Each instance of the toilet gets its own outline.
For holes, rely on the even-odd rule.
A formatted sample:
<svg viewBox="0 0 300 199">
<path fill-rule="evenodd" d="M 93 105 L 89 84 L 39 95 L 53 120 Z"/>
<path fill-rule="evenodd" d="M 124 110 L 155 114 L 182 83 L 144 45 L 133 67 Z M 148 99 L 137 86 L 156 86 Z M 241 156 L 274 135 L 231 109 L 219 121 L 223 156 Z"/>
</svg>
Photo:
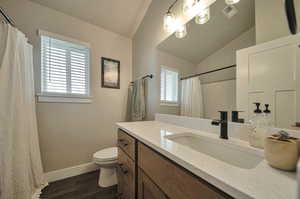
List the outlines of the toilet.
<svg viewBox="0 0 300 199">
<path fill-rule="evenodd" d="M 98 185 L 101 187 L 109 187 L 117 184 L 117 177 L 116 168 L 118 156 L 118 151 L 117 147 L 110 147 L 112 148 L 107 148 L 99 151 L 93 154 L 93 158 L 95 163 L 100 166 L 100 171 Z"/>
</svg>

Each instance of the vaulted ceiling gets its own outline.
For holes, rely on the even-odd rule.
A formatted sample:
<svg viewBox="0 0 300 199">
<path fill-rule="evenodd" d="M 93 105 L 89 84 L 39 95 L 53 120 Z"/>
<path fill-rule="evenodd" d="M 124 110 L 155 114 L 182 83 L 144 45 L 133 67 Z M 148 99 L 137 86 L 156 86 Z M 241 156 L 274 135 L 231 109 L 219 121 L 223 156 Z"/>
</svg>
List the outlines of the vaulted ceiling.
<svg viewBox="0 0 300 199">
<path fill-rule="evenodd" d="M 128 37 L 132 37 L 142 20 L 152 0 L 30 0 L 32 1 L 72 16 L 114 32 Z"/>
</svg>

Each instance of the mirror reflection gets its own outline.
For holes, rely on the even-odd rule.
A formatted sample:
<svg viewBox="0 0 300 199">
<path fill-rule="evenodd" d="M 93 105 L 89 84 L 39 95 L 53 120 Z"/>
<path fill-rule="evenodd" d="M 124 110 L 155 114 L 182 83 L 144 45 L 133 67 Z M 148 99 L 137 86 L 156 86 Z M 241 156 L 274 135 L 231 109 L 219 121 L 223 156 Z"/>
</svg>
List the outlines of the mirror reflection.
<svg viewBox="0 0 300 199">
<path fill-rule="evenodd" d="M 205 10 L 184 25 L 183 34 L 176 32 L 159 44 L 158 49 L 163 53 L 169 54 L 185 61 L 183 66 L 189 67 L 193 66 L 195 70 L 188 74 L 183 74 L 177 69 L 167 65 L 161 66 L 161 105 L 180 104 L 180 115 L 212 119 L 220 119 L 220 111 L 228 111 L 228 120 L 241 123 L 254 121 L 259 111 L 269 125 L 282 128 L 297 129 L 300 119 L 300 105 L 296 103 L 299 90 L 299 81 L 300 73 L 296 71 L 297 65 L 296 60 L 299 49 L 295 44 L 283 47 L 280 41 L 271 41 L 268 45 L 259 43 L 256 37 L 255 4 L 254 0 L 243 0 L 230 5 L 224 1 L 217 1 L 211 5 L 209 10 Z M 259 108 L 256 107 L 259 102 Z"/>
</svg>

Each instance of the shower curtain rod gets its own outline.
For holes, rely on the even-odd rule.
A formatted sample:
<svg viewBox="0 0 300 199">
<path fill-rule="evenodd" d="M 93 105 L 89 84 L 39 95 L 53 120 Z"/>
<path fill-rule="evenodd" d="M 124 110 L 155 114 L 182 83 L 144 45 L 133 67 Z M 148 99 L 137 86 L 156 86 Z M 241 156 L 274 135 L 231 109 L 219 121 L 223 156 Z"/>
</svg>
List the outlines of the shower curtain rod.
<svg viewBox="0 0 300 199">
<path fill-rule="evenodd" d="M 153 78 L 153 74 L 148 75 L 144 76 L 140 79 L 144 79 L 148 78 L 152 79 Z M 132 82 L 134 81 L 130 82 L 131 84 L 135 82 Z"/>
<path fill-rule="evenodd" d="M 14 27 L 15 27 L 15 24 L 13 20 L 11 20 L 13 19 L 9 17 L 5 12 L 1 6 L 0 8 L 0 12 L 3 17 L 4 17 L 5 21 Z"/>
<path fill-rule="evenodd" d="M 192 75 L 185 77 L 181 78 L 180 80 L 190 79 L 191 78 L 201 76 L 203 75 L 212 73 L 220 71 L 227 69 L 236 67 L 236 65 L 232 65 L 230 66 L 229 66 L 213 70 L 197 74 Z"/>
</svg>

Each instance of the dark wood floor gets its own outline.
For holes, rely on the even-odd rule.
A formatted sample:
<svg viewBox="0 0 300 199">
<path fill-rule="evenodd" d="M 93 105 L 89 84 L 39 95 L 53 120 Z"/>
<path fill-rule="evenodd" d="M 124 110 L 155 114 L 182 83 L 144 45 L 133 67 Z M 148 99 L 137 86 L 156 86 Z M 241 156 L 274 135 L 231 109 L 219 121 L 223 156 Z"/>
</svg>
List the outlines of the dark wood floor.
<svg viewBox="0 0 300 199">
<path fill-rule="evenodd" d="M 73 177 L 52 183 L 42 191 L 41 199 L 46 199 L 117 199 L 117 186 L 106 188 L 102 188 L 98 187 L 98 181 L 99 171 L 93 172 Z"/>
</svg>

